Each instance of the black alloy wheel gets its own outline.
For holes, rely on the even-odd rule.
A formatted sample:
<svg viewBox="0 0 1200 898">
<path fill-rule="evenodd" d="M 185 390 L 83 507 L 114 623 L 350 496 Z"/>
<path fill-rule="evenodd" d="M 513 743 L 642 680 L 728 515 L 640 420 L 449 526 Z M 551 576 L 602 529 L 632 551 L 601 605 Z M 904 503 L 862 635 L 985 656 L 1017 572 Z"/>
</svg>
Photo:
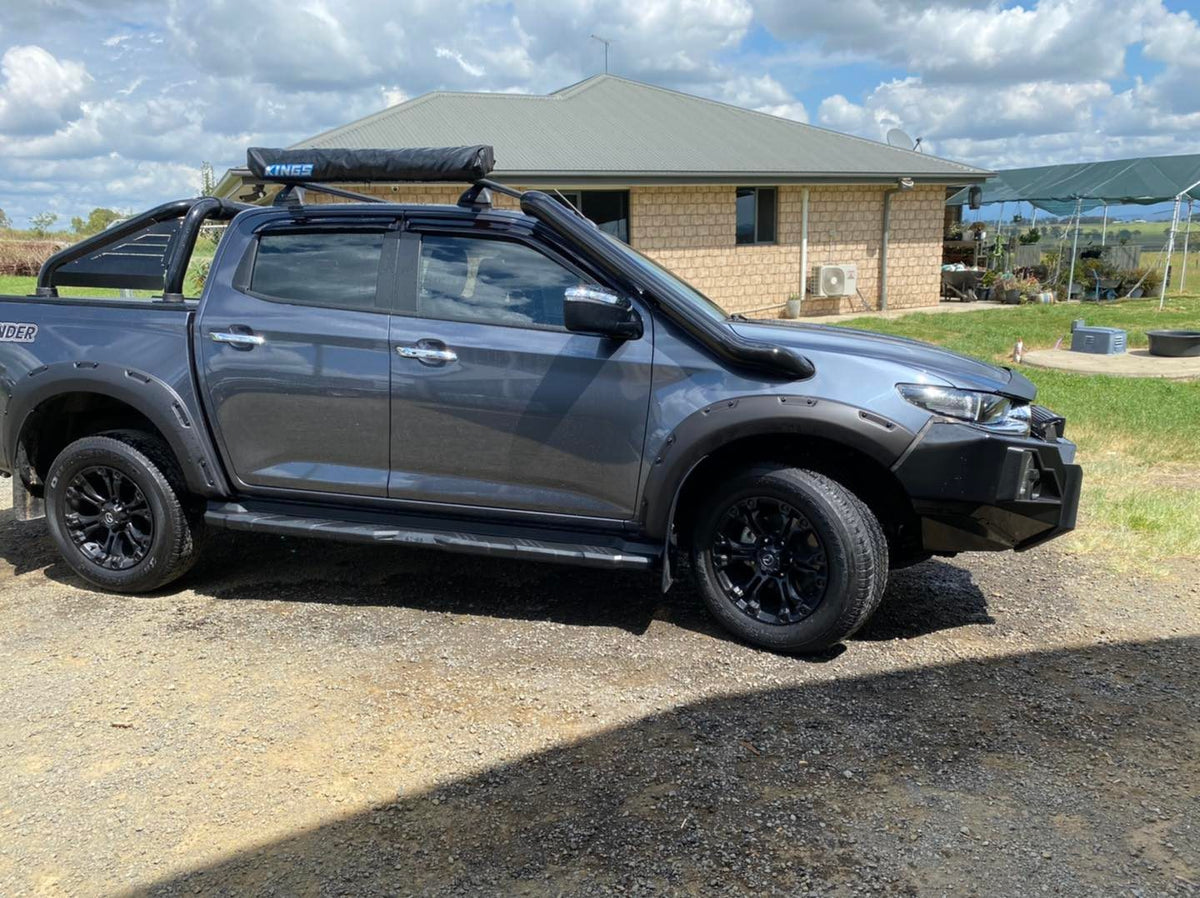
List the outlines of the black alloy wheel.
<svg viewBox="0 0 1200 898">
<path fill-rule="evenodd" d="M 47 526 L 64 560 L 80 577 L 103 589 L 126 593 L 155 590 L 185 574 L 196 558 L 204 535 L 203 505 L 199 499 L 188 494 L 180 468 L 168 445 L 158 435 L 136 430 L 115 430 L 80 438 L 62 449 L 49 467 L 44 490 Z"/>
<path fill-rule="evenodd" d="M 828 560 L 823 543 L 807 518 L 794 507 L 778 499 L 767 497 L 749 497 L 734 503 L 724 513 L 712 541 L 711 556 L 717 583 L 729 601 L 745 615 L 764 624 L 789 625 L 804 620 L 818 608 L 825 595 L 828 584 Z"/>
<path fill-rule="evenodd" d="M 137 483 L 115 467 L 97 465 L 80 470 L 68 483 L 65 492 L 63 524 L 70 538 L 82 555 L 92 563 L 106 570 L 117 571 L 128 570 L 143 561 L 153 543 L 155 521 L 149 503 Z"/>
</svg>

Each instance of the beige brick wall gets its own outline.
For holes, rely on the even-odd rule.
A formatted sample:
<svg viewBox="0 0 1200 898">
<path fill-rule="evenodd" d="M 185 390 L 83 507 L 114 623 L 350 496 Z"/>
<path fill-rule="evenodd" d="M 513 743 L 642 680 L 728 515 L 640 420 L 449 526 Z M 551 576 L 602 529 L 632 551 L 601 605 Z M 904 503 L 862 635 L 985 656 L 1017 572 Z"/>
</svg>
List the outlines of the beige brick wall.
<svg viewBox="0 0 1200 898">
<path fill-rule="evenodd" d="M 735 243 L 735 187 L 730 185 L 634 187 L 630 190 L 631 244 L 697 287 L 729 311 L 767 316 L 779 314 L 788 296 L 799 291 L 802 187 L 792 185 L 779 187 L 777 244 L 740 246 Z M 852 262 L 858 266 L 858 289 L 863 297 L 820 298 L 810 293 L 801 304 L 805 314 L 828 314 L 878 308 L 884 186 L 812 186 L 809 199 L 809 278 L 812 282 L 817 265 Z M 889 255 L 888 308 L 927 306 L 938 303 L 945 190 L 939 186 L 923 186 L 893 195 Z M 372 185 L 357 189 L 399 202 L 454 203 L 463 188 L 456 186 L 426 185 Z M 517 201 L 502 195 L 493 197 L 498 208 L 515 208 Z M 309 193 L 309 201 L 325 201 L 321 194 Z"/>
</svg>

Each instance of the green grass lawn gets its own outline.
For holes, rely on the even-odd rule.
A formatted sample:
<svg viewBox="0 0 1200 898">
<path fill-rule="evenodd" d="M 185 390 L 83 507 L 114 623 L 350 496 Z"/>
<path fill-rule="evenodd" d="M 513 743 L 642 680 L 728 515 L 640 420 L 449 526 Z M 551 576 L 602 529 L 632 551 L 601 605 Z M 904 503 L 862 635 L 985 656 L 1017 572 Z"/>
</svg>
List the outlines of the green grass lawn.
<svg viewBox="0 0 1200 898">
<path fill-rule="evenodd" d="M 1080 461 L 1086 470 L 1079 528 L 1065 543 L 1080 551 L 1103 552 L 1123 566 L 1147 567 L 1167 558 L 1200 556 L 1200 381 L 1171 381 L 1083 375 L 1027 367 L 1020 368 L 1039 388 L 1039 402 L 1068 417 L 1067 435 L 1078 443 Z M 1051 347 L 1061 337 L 1068 342 L 1071 320 L 1082 317 L 1090 324 L 1126 328 L 1131 347 L 1146 346 L 1145 330 L 1159 328 L 1200 328 L 1200 296 L 1169 296 L 1165 310 L 1159 313 L 1157 300 L 1125 301 L 1098 307 L 1093 304 L 1030 305 L 1009 312 L 987 311 L 956 314 L 916 314 L 894 319 L 859 318 L 844 325 L 920 339 L 997 363 L 1008 359 L 1019 336 L 1029 349 Z"/>
</svg>

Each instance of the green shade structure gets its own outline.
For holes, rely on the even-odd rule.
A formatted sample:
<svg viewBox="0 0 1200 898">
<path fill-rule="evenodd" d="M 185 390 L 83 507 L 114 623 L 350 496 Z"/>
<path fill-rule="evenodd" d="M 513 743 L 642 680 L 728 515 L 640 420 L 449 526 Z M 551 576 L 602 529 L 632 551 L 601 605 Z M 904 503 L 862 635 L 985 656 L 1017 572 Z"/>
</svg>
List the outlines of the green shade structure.
<svg viewBox="0 0 1200 898">
<path fill-rule="evenodd" d="M 1178 197 L 1200 199 L 1200 154 L 1192 154 L 1042 166 L 1001 171 L 983 185 L 982 203 L 1025 202 L 1052 214 L 1063 215 L 1076 212 L 1077 202 L 1084 212 L 1105 205 L 1137 204 L 1146 205 L 1171 201 Z M 962 205 L 968 203 L 968 189 L 963 189 L 946 201 L 951 205 Z"/>
<path fill-rule="evenodd" d="M 1200 198 L 1200 154 L 1188 154 L 1042 166 L 1001 171 L 983 185 L 981 204 L 1016 202 L 1027 202 L 1035 207 L 1056 215 L 1072 214 L 1075 219 L 1075 238 L 1072 251 L 1073 261 L 1078 241 L 1079 218 L 1082 212 L 1103 206 L 1133 204 L 1146 205 L 1174 201 L 1172 224 L 1164 257 L 1164 275 L 1160 292 L 1160 308 L 1164 302 L 1169 270 L 1182 203 Z M 969 200 L 968 189 L 962 189 L 947 200 L 947 205 L 965 205 Z M 1068 284 L 1068 297 L 1073 285 Z"/>
</svg>

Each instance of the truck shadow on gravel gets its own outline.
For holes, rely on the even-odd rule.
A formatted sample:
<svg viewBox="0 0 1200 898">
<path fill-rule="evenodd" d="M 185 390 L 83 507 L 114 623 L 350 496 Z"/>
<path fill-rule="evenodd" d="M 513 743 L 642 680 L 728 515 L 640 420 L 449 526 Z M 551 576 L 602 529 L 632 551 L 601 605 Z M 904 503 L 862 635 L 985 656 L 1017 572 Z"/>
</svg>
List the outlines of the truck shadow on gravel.
<svg viewBox="0 0 1200 898">
<path fill-rule="evenodd" d="M 201 594 L 224 600 L 304 601 L 332 604 L 393 606 L 433 612 L 560 623 L 575 626 L 614 627 L 641 636 L 656 619 L 725 640 L 734 639 L 709 618 L 685 568 L 676 572 L 676 582 L 666 595 L 660 593 L 658 575 L 608 571 L 417 550 L 332 544 L 275 537 L 219 534 L 206 548 L 205 558 L 184 584 Z M 984 595 L 966 569 L 936 560 L 894 573 L 881 609 L 854 638 L 870 640 L 905 639 L 956 627 L 993 623 Z M 279 572 L 266 579 L 258 579 L 263 571 Z M 812 659 L 829 660 L 837 651 Z"/>
<path fill-rule="evenodd" d="M 170 596 L 185 588 L 219 600 L 311 602 L 335 605 L 392 606 L 439 613 L 481 615 L 507 619 L 541 620 L 574 626 L 614 627 L 641 636 L 656 618 L 727 641 L 733 638 L 709 618 L 685 568 L 676 572 L 676 583 L 665 597 L 659 592 L 657 575 L 596 570 L 383 546 L 362 546 L 272 536 L 215 532 L 210 534 L 198 564 L 183 580 L 149 596 Z M 992 623 L 985 597 L 966 568 L 935 560 L 893 573 L 881 608 L 853 639 L 875 641 L 910 639 L 941 630 Z M 0 527 L 7 534 L 0 551 L 18 576 L 41 569 L 47 578 L 75 588 L 91 588 L 58 558 L 43 522 L 14 523 L 11 509 L 0 513 Z M 836 650 L 811 660 L 828 660 L 837 654 Z"/>
<path fill-rule="evenodd" d="M 1200 726 L 1200 638 L 1185 638 L 1014 655 L 721 697 L 682 706 L 416 794 L 265 844 L 130 894 L 143 895 L 355 894 L 768 894 L 1058 894 L 1194 894 L 1200 866 Z"/>
</svg>

